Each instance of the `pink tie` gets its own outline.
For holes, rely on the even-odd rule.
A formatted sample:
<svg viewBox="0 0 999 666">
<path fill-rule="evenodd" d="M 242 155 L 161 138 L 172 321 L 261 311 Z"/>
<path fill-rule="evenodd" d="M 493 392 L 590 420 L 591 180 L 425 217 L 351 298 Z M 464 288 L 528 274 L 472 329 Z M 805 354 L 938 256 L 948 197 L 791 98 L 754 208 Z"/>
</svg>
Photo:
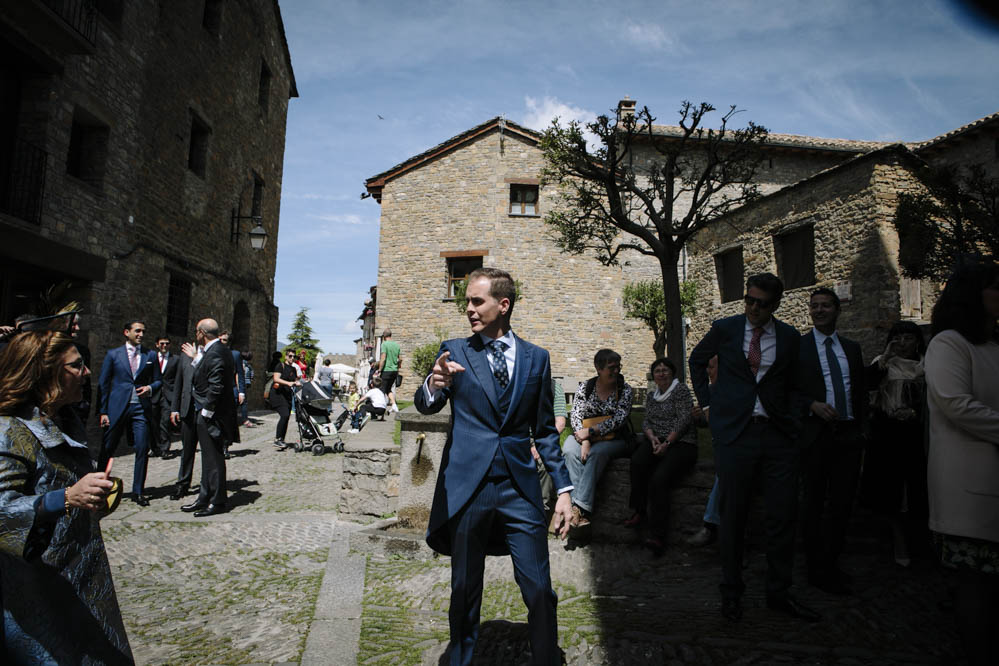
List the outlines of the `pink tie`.
<svg viewBox="0 0 999 666">
<path fill-rule="evenodd" d="M 750 366 L 754 376 L 758 374 L 759 369 L 762 357 L 760 339 L 764 329 L 761 327 L 754 327 L 747 357 Z"/>
<path fill-rule="evenodd" d="M 129 349 L 129 359 L 131 371 L 134 377 L 138 368 L 138 349 L 136 348 L 134 349 Z"/>
</svg>

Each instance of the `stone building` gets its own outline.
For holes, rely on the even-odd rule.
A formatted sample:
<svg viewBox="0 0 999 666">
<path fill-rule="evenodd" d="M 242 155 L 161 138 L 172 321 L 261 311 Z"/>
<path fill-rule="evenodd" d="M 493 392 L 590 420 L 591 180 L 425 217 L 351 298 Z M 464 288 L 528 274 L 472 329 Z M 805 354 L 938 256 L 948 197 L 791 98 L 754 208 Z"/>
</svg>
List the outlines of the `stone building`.
<svg viewBox="0 0 999 666">
<path fill-rule="evenodd" d="M 621 293 L 627 282 L 660 277 L 658 262 L 633 253 L 621 267 L 604 267 L 591 257 L 565 255 L 547 238 L 542 217 L 551 207 L 553 192 L 538 187 L 543 160 L 538 144 L 541 134 L 501 118 L 494 118 L 365 181 L 367 190 L 381 205 L 377 324 L 379 330 L 389 326 L 404 349 L 435 341 L 438 330 L 448 337 L 468 335 L 468 324 L 453 302 L 453 284 L 479 265 L 507 268 L 520 283 L 523 300 L 516 305 L 513 319 L 516 333 L 550 350 L 554 375 L 576 380 L 593 375 L 592 357 L 597 348 L 610 347 L 624 355 L 624 375 L 635 385 L 644 385 L 647 366 L 652 360 L 652 335 L 642 323 L 625 317 Z M 774 134 L 766 149 L 768 154 L 758 179 L 762 191 L 771 192 L 865 153 L 880 144 Z M 652 157 L 640 143 L 636 151 L 636 164 Z M 633 112 L 635 101 L 623 99 L 618 112 Z M 666 136 L 674 129 L 664 125 L 655 129 Z"/>
<path fill-rule="evenodd" d="M 70 296 L 84 304 L 84 340 L 93 350 L 93 365 L 99 369 L 106 349 L 121 344 L 121 325 L 134 317 L 146 321 L 148 339 L 165 332 L 178 341 L 192 338 L 195 321 L 209 315 L 231 330 L 233 347 L 252 350 L 259 362 L 268 358 L 276 343 L 277 310 L 273 303 L 276 247 L 288 101 L 298 95 L 277 0 L 72 0 L 21 0 L 0 5 L 0 270 L 0 322 L 38 308 L 37 295 L 51 285 L 70 280 Z M 251 249 L 249 231 L 263 229 L 268 240 L 263 250 Z M 259 406 L 260 395 L 253 395 L 250 406 Z"/>
</svg>

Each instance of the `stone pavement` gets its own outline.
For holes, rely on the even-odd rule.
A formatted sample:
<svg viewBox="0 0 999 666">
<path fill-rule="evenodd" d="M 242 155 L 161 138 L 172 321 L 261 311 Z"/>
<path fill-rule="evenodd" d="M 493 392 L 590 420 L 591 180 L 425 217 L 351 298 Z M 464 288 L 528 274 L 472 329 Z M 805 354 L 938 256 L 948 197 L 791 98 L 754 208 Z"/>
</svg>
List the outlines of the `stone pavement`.
<svg viewBox="0 0 999 666">
<path fill-rule="evenodd" d="M 274 414 L 254 415 L 261 428 L 243 430 L 244 443 L 236 446 L 228 466 L 231 512 L 207 519 L 193 519 L 167 498 L 179 460 L 151 460 L 148 484 L 153 505 L 141 509 L 127 500 L 102 523 L 119 598 L 134 653 L 139 664 L 437 664 L 446 643 L 450 571 L 448 558 L 416 561 L 381 555 L 363 556 L 347 552 L 348 533 L 362 527 L 336 519 L 342 456 L 273 451 Z M 717 551 L 674 546 L 658 561 L 638 547 L 595 545 L 566 549 L 561 542 L 550 541 L 554 585 L 559 596 L 559 636 L 569 664 L 963 664 L 950 613 L 940 607 L 947 597 L 946 580 L 924 559 L 906 571 L 893 566 L 875 521 L 860 512 L 844 568 L 855 576 L 856 597 L 833 597 L 802 584 L 804 571 L 796 570 L 796 596 L 824 614 L 822 623 L 808 624 L 768 611 L 762 593 L 766 557 L 757 549 L 747 555 L 745 618 L 732 624 L 719 616 Z M 476 663 L 504 665 L 527 663 L 526 613 L 507 558 L 488 558 L 482 615 L 483 623 Z M 394 422 L 371 422 L 358 437 L 390 439 Z M 115 473 L 129 483 L 131 455 L 116 460 Z"/>
</svg>

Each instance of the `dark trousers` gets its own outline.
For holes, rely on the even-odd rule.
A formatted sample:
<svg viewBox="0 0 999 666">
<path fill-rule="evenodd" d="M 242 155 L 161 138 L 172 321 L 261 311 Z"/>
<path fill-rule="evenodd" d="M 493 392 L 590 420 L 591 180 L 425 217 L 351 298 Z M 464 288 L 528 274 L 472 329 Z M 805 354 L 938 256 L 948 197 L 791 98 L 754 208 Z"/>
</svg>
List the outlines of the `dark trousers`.
<svg viewBox="0 0 999 666">
<path fill-rule="evenodd" d="M 471 664 L 478 635 L 486 548 L 490 535 L 501 529 L 512 556 L 515 578 L 528 611 L 528 621 L 533 664 L 560 664 L 560 653 L 557 643 L 556 607 L 557 597 L 551 586 L 546 528 L 543 516 L 536 506 L 523 496 L 509 477 L 486 477 L 470 501 L 448 523 L 452 547 L 452 588 L 449 612 L 450 632 L 450 663 L 454 666 Z"/>
<path fill-rule="evenodd" d="M 719 531 L 719 544 L 722 558 L 723 580 L 720 587 L 724 599 L 739 599 L 745 588 L 742 577 L 742 566 L 745 530 L 754 488 L 757 483 L 762 483 L 767 537 L 767 557 L 766 594 L 769 599 L 779 599 L 787 595 L 791 583 L 800 453 L 795 442 L 770 423 L 751 423 L 730 443 L 715 448 L 720 490 L 721 524 Z"/>
<path fill-rule="evenodd" d="M 269 397 L 270 403 L 273 409 L 278 412 L 279 418 L 276 429 L 275 439 L 283 442 L 286 436 L 289 420 L 291 407 L 288 398 L 280 392 L 276 390 L 272 390 Z"/>
<path fill-rule="evenodd" d="M 370 414 L 372 419 L 377 418 L 383 417 L 386 411 L 386 408 L 380 407 L 374 407 L 369 403 L 365 403 L 362 407 L 362 411 L 366 412 Z"/>
<path fill-rule="evenodd" d="M 195 455 L 198 442 L 198 436 L 195 412 L 192 405 L 186 416 L 181 417 L 180 426 L 182 447 L 177 482 L 177 486 L 186 490 L 191 486 Z"/>
<path fill-rule="evenodd" d="M 802 528 L 809 572 L 811 576 L 823 577 L 835 573 L 838 568 L 838 560 L 843 550 L 860 472 L 862 441 L 859 428 L 854 422 L 836 421 L 823 425 L 816 439 L 803 454 L 803 505 Z"/>
<path fill-rule="evenodd" d="M 637 512 L 650 515 L 650 533 L 664 541 L 667 535 L 671 492 L 673 485 L 691 469 L 697 460 L 697 447 L 694 443 L 679 441 L 670 444 L 663 455 L 658 456 L 653 453 L 651 444 L 642 434 L 637 448 L 631 458 L 630 465 L 631 490 L 629 504 Z"/>
<path fill-rule="evenodd" d="M 227 503 L 226 484 L 226 469 L 223 451 L 226 442 L 223 435 L 213 436 L 208 423 L 200 413 L 196 417 L 198 438 L 201 448 L 202 471 L 198 503 L 205 504 L 209 503 L 219 506 L 223 506 Z"/>
<path fill-rule="evenodd" d="M 121 417 L 104 431 L 101 456 L 99 462 L 99 470 L 105 470 L 108 458 L 113 456 L 122 435 L 126 430 L 130 430 L 135 454 L 133 474 L 132 493 L 138 495 L 143 494 L 147 469 L 149 445 L 149 423 L 147 415 L 143 409 L 141 403 L 130 403 Z"/>
<path fill-rule="evenodd" d="M 152 422 L 150 426 L 150 450 L 161 455 L 169 452 L 171 441 L 170 406 L 165 403 L 165 396 L 160 397 L 161 402 L 153 403 L 152 410 Z"/>
</svg>

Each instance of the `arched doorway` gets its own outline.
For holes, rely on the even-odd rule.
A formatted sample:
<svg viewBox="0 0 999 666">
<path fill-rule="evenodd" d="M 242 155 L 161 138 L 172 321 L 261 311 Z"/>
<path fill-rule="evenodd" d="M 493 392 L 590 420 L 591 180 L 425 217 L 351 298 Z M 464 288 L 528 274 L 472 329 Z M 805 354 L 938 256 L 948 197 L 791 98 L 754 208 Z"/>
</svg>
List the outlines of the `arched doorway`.
<svg viewBox="0 0 999 666">
<path fill-rule="evenodd" d="M 245 301 L 240 300 L 235 305 L 233 314 L 230 341 L 230 348 L 236 350 L 243 351 L 249 349 L 250 345 L 250 335 L 251 317 L 249 307 Z"/>
</svg>

